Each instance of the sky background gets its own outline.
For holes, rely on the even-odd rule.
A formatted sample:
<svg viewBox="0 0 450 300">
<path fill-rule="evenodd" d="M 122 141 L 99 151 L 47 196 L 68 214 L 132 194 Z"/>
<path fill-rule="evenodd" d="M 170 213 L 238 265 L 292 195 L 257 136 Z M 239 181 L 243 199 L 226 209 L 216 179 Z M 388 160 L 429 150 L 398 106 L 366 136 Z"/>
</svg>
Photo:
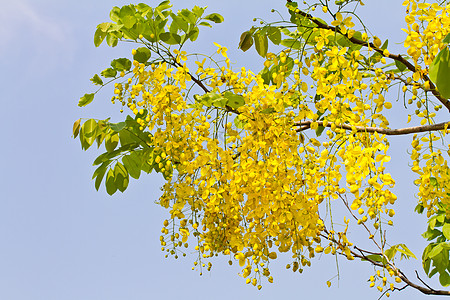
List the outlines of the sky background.
<svg viewBox="0 0 450 300">
<path fill-rule="evenodd" d="M 91 179 L 94 168 L 91 163 L 99 153 L 93 148 L 82 152 L 79 141 L 71 139 L 72 123 L 80 117 L 104 119 L 112 115 L 114 121 L 119 121 L 118 106 L 110 106 L 111 89 L 107 88 L 97 96 L 92 104 L 84 108 L 77 107 L 79 96 L 95 90 L 88 79 L 107 67 L 113 58 L 130 56 L 130 45 L 109 48 L 104 45 L 94 48 L 93 35 L 97 24 L 108 21 L 109 11 L 114 6 L 126 5 L 129 1 L 0 0 L 0 80 L 1 93 L 0 180 L 0 299 L 15 300 L 77 300 L 162 299 L 341 299 L 377 299 L 381 294 L 374 289 L 369 289 L 367 280 L 374 270 L 366 263 L 339 260 L 340 280 L 332 279 L 332 288 L 327 288 L 325 282 L 337 274 L 334 258 L 325 256 L 312 261 L 312 267 L 301 274 L 285 270 L 286 257 L 272 264 L 273 284 L 266 283 L 260 292 L 236 274 L 241 270 L 236 265 L 228 266 L 226 257 L 213 260 L 213 269 L 202 276 L 191 269 L 195 254 L 180 259 L 166 258 L 160 250 L 159 236 L 162 223 L 169 213 L 153 203 L 159 196 L 162 177 L 155 174 L 144 176 L 138 181 L 133 180 L 125 193 L 108 196 L 103 187 L 97 192 Z M 215 50 L 214 41 L 229 48 L 229 56 L 237 68 L 245 66 L 258 71 L 261 60 L 253 48 L 244 54 L 237 49 L 240 34 L 252 26 L 254 16 L 273 21 L 272 7 L 278 9 L 285 16 L 284 1 L 190 1 L 173 0 L 174 9 L 190 8 L 194 5 L 209 6 L 207 12 L 219 12 L 226 18 L 223 24 L 201 30 L 198 41 L 191 48 L 198 52 L 210 53 Z M 411 137 L 403 137 L 392 141 L 390 170 L 397 181 L 396 192 L 399 197 L 394 229 L 390 234 L 392 243 L 406 243 L 419 258 L 426 243 L 419 235 L 426 229 L 425 217 L 414 214 L 415 204 L 413 178 L 409 169 L 407 150 Z M 400 29 L 404 24 L 404 11 L 399 0 L 366 1 L 359 13 L 374 34 L 390 40 L 390 53 L 405 53 L 401 42 L 404 36 Z M 425 277 L 419 260 L 400 263 L 412 280 L 415 268 Z M 392 294 L 391 299 L 417 299 L 425 296 L 411 289 Z M 405 125 L 405 118 L 393 118 L 392 127 Z M 160 1 L 147 1 L 148 5 L 157 5 Z"/>
</svg>

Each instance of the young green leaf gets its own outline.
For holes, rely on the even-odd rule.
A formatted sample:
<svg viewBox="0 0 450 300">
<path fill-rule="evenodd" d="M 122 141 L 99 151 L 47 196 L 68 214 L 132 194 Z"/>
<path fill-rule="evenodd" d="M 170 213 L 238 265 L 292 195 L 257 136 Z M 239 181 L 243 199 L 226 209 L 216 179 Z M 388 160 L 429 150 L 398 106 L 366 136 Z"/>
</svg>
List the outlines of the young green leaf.
<svg viewBox="0 0 450 300">
<path fill-rule="evenodd" d="M 97 29 L 94 34 L 94 43 L 95 47 L 99 47 L 101 43 L 102 43 L 106 36 L 106 32 L 102 31 L 102 29 L 98 28 Z"/>
<path fill-rule="evenodd" d="M 81 107 L 85 106 L 92 102 L 94 98 L 94 93 L 89 93 L 91 94 L 86 94 L 80 98 L 79 103 L 78 101 L 78 106 Z"/>
<path fill-rule="evenodd" d="M 117 70 L 112 68 L 108 68 L 106 69 L 101 72 L 101 76 L 105 77 L 106 78 L 111 78 L 116 76 L 117 74 Z"/>
<path fill-rule="evenodd" d="M 213 21 L 215 23 L 222 23 L 224 20 L 223 16 L 219 15 L 221 14 L 215 13 L 211 13 L 213 14 L 210 14 L 204 17 L 205 20 Z"/>
<path fill-rule="evenodd" d="M 94 84 L 99 85 L 103 85 L 103 81 L 102 80 L 98 74 L 96 74 L 89 80 L 92 81 Z"/>
<path fill-rule="evenodd" d="M 210 23 L 203 21 L 198 24 L 199 25 L 204 26 L 212 28 L 212 25 Z"/>
</svg>

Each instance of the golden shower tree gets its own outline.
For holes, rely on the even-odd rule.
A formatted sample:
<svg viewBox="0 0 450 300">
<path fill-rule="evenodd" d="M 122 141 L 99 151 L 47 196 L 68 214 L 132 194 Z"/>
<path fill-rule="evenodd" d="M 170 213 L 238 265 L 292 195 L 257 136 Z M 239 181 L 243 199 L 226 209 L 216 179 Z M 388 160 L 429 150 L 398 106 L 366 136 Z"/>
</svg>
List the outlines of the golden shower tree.
<svg viewBox="0 0 450 300">
<path fill-rule="evenodd" d="M 96 157 L 94 177 L 97 190 L 103 181 L 109 194 L 126 190 L 131 177 L 139 180 L 141 173 L 159 172 L 164 176 L 163 194 L 156 202 L 168 210 L 168 216 L 163 225 L 161 240 L 162 250 L 178 258 L 189 247 L 198 253 L 194 268 L 210 270 L 213 256 L 226 255 L 242 267 L 241 275 L 248 283 L 261 288 L 265 281 L 274 282 L 268 266 L 281 253 L 289 253 L 293 261 L 286 267 L 301 273 L 320 252 L 374 265 L 376 272 L 370 278 L 370 288 L 375 286 L 384 294 L 410 286 L 426 294 L 450 295 L 450 291 L 432 289 L 421 279 L 413 280 L 396 265 L 397 259 L 415 257 L 405 244 L 396 244 L 389 240 L 388 234 L 393 225 L 397 196 L 392 191 L 396 181 L 389 172 L 389 140 L 398 135 L 409 135 L 411 140 L 409 164 L 417 179 L 413 183 L 417 188 L 417 213 L 426 213 L 429 225 L 424 237 L 430 241 L 422 256 L 424 270 L 429 277 L 438 274 L 442 286 L 450 285 L 450 181 L 448 165 L 447 121 L 450 108 L 450 52 L 450 5 L 445 1 L 405 0 L 405 53 L 390 53 L 387 40 L 371 35 L 356 12 L 362 1 L 353 0 L 292 2 L 287 0 L 285 18 L 271 23 L 265 22 L 242 33 L 239 48 L 247 52 L 253 45 L 265 61 L 259 70 L 232 69 L 226 47 L 217 44 L 217 53 L 212 56 L 184 52 L 184 45 L 197 39 L 200 29 L 224 21 L 220 13 L 207 14 L 202 6 L 172 12 L 170 1 L 165 1 L 153 8 L 145 4 L 114 7 L 110 14 L 111 22 L 98 24 L 94 39 L 96 47 L 104 41 L 113 48 L 123 41 L 136 43 L 130 58 L 112 59 L 111 66 L 90 80 L 100 88 L 114 84 L 112 104 L 117 104 L 126 117 L 119 123 L 92 119 L 75 121 L 73 133 L 85 150 L 95 143 L 105 146 L 106 152 Z M 371 242 L 370 247 L 361 247 L 361 240 L 353 240 L 346 234 L 350 227 L 363 228 Z M 387 110 L 395 110 L 396 115 L 409 126 L 391 129 Z M 86 106 L 98 91 L 81 97 L 78 106 Z M 333 219 L 333 210 L 346 210 L 343 219 Z M 404 101 L 399 101 L 390 91 L 400 92 Z"/>
</svg>

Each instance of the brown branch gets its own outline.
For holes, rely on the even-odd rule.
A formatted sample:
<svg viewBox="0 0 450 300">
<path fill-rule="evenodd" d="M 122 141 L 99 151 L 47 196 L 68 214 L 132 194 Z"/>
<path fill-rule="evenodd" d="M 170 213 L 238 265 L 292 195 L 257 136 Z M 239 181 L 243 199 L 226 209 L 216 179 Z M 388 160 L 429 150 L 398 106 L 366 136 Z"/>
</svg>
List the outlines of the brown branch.
<svg viewBox="0 0 450 300">
<path fill-rule="evenodd" d="M 393 268 L 394 272 L 396 270 L 397 276 L 407 285 L 401 288 L 397 288 L 397 290 L 402 290 L 408 286 L 409 286 L 427 295 L 435 295 L 450 296 L 450 291 L 440 290 L 436 290 L 430 287 L 426 284 L 419 278 L 419 279 L 426 287 L 416 284 L 409 280 L 406 275 L 391 262 L 385 257 L 388 265 Z M 361 253 L 358 253 L 350 249 L 351 255 L 362 260 L 370 262 L 372 265 L 377 266 L 383 268 L 387 266 L 380 262 L 372 260 L 363 253 L 371 253 L 370 251 L 366 251 L 355 246 L 353 247 Z M 321 233 L 320 236 L 336 244 L 341 245 L 336 239 L 329 237 L 329 233 L 325 228 L 324 232 L 328 234 L 326 235 Z M 335 252 L 341 255 L 346 256 L 346 254 L 339 252 Z"/>
<path fill-rule="evenodd" d="M 356 132 L 362 132 L 373 133 L 375 132 L 386 135 L 405 135 L 413 133 L 425 132 L 443 130 L 445 129 L 446 124 L 449 124 L 450 122 L 443 122 L 436 124 L 428 125 L 412 127 L 396 129 L 391 129 L 375 127 L 354 126 L 347 124 L 336 125 L 336 127 L 342 129 L 347 130 L 351 130 L 356 129 Z M 314 123 L 314 121 L 303 121 L 294 123 L 294 126 L 300 126 L 295 130 L 298 132 L 303 131 L 310 128 L 312 123 Z M 324 125 L 323 121 L 315 121 L 320 126 L 331 127 L 331 123 Z"/>
<path fill-rule="evenodd" d="M 421 279 L 417 271 L 417 270 L 415 271 L 417 279 L 423 283 L 421 284 L 423 284 L 428 288 L 431 290 L 435 290 L 433 289 L 426 283 Z"/>
<path fill-rule="evenodd" d="M 299 10 L 295 11 L 302 16 L 307 18 L 317 25 L 318 28 L 328 30 L 339 33 L 355 44 L 360 45 L 366 47 L 370 47 L 383 56 L 387 57 L 400 62 L 406 66 L 409 70 L 415 73 L 417 71 L 416 67 L 403 57 L 399 54 L 394 54 L 384 55 L 383 50 L 377 47 L 372 43 L 368 42 L 358 39 L 353 36 L 349 37 L 347 33 L 344 34 L 338 27 L 331 26 L 323 23 L 311 15 L 305 12 Z M 437 90 L 435 85 L 431 81 L 427 75 L 423 74 L 422 76 L 425 81 L 429 81 L 430 85 L 430 89 L 429 89 L 436 98 L 450 111 L 450 100 L 443 98 Z"/>
</svg>

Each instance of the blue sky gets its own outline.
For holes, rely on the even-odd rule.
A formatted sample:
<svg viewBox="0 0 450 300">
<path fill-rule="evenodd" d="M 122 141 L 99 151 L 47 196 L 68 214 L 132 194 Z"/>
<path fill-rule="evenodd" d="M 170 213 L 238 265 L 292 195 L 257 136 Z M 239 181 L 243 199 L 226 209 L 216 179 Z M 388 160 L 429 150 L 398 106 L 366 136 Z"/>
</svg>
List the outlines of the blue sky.
<svg viewBox="0 0 450 300">
<path fill-rule="evenodd" d="M 88 78 L 107 67 L 111 59 L 130 55 L 130 46 L 94 48 L 93 37 L 96 24 L 107 21 L 111 6 L 130 4 L 126 1 L 4 0 L 0 14 L 0 58 L 2 95 L 0 124 L 2 129 L 0 153 L 0 299 L 19 300 L 161 299 L 275 299 L 282 298 L 331 299 L 378 298 L 379 292 L 368 288 L 367 278 L 374 272 L 368 264 L 340 260 L 340 281 L 333 280 L 333 287 L 327 288 L 325 282 L 337 274 L 333 256 L 314 260 L 312 266 L 301 275 L 284 269 L 287 260 L 283 257 L 273 266 L 274 284 L 265 284 L 261 292 L 248 285 L 237 275 L 239 267 L 229 267 L 225 259 L 217 258 L 211 272 L 201 276 L 191 269 L 195 254 L 182 259 L 165 258 L 160 250 L 159 235 L 162 224 L 168 213 L 154 203 L 159 194 L 159 187 L 163 182 L 161 176 L 152 174 L 133 182 L 124 194 L 108 196 L 102 187 L 98 193 L 90 179 L 93 171 L 92 162 L 99 153 L 94 150 L 82 151 L 79 142 L 71 138 L 72 123 L 79 118 L 118 118 L 117 108 L 110 105 L 111 90 L 107 88 L 86 108 L 77 107 L 78 97 L 94 90 Z M 172 0 L 176 10 L 194 5 L 209 6 L 208 11 L 221 13 L 226 21 L 212 29 L 204 29 L 193 47 L 196 51 L 210 53 L 214 48 L 213 41 L 228 47 L 230 57 L 237 67 L 244 66 L 256 69 L 261 61 L 253 49 L 244 54 L 236 49 L 240 34 L 252 26 L 254 17 L 273 18 L 270 10 L 277 7 L 284 15 L 284 1 L 190 1 Z M 414 214 L 415 199 L 406 151 L 411 139 L 406 137 L 392 142 L 392 154 L 400 158 L 391 163 L 393 177 L 397 179 L 396 192 L 399 196 L 395 229 L 391 233 L 392 240 L 408 244 L 419 258 L 426 242 L 419 236 L 425 229 L 425 218 Z M 360 13 L 374 34 L 390 39 L 390 53 L 405 52 L 401 43 L 404 11 L 399 0 L 367 1 Z M 407 290 L 392 295 L 391 299 L 408 299 L 421 296 L 417 291 Z M 414 279 L 414 268 L 422 272 L 420 261 L 400 262 Z M 149 6 L 160 1 L 148 1 Z"/>
</svg>

